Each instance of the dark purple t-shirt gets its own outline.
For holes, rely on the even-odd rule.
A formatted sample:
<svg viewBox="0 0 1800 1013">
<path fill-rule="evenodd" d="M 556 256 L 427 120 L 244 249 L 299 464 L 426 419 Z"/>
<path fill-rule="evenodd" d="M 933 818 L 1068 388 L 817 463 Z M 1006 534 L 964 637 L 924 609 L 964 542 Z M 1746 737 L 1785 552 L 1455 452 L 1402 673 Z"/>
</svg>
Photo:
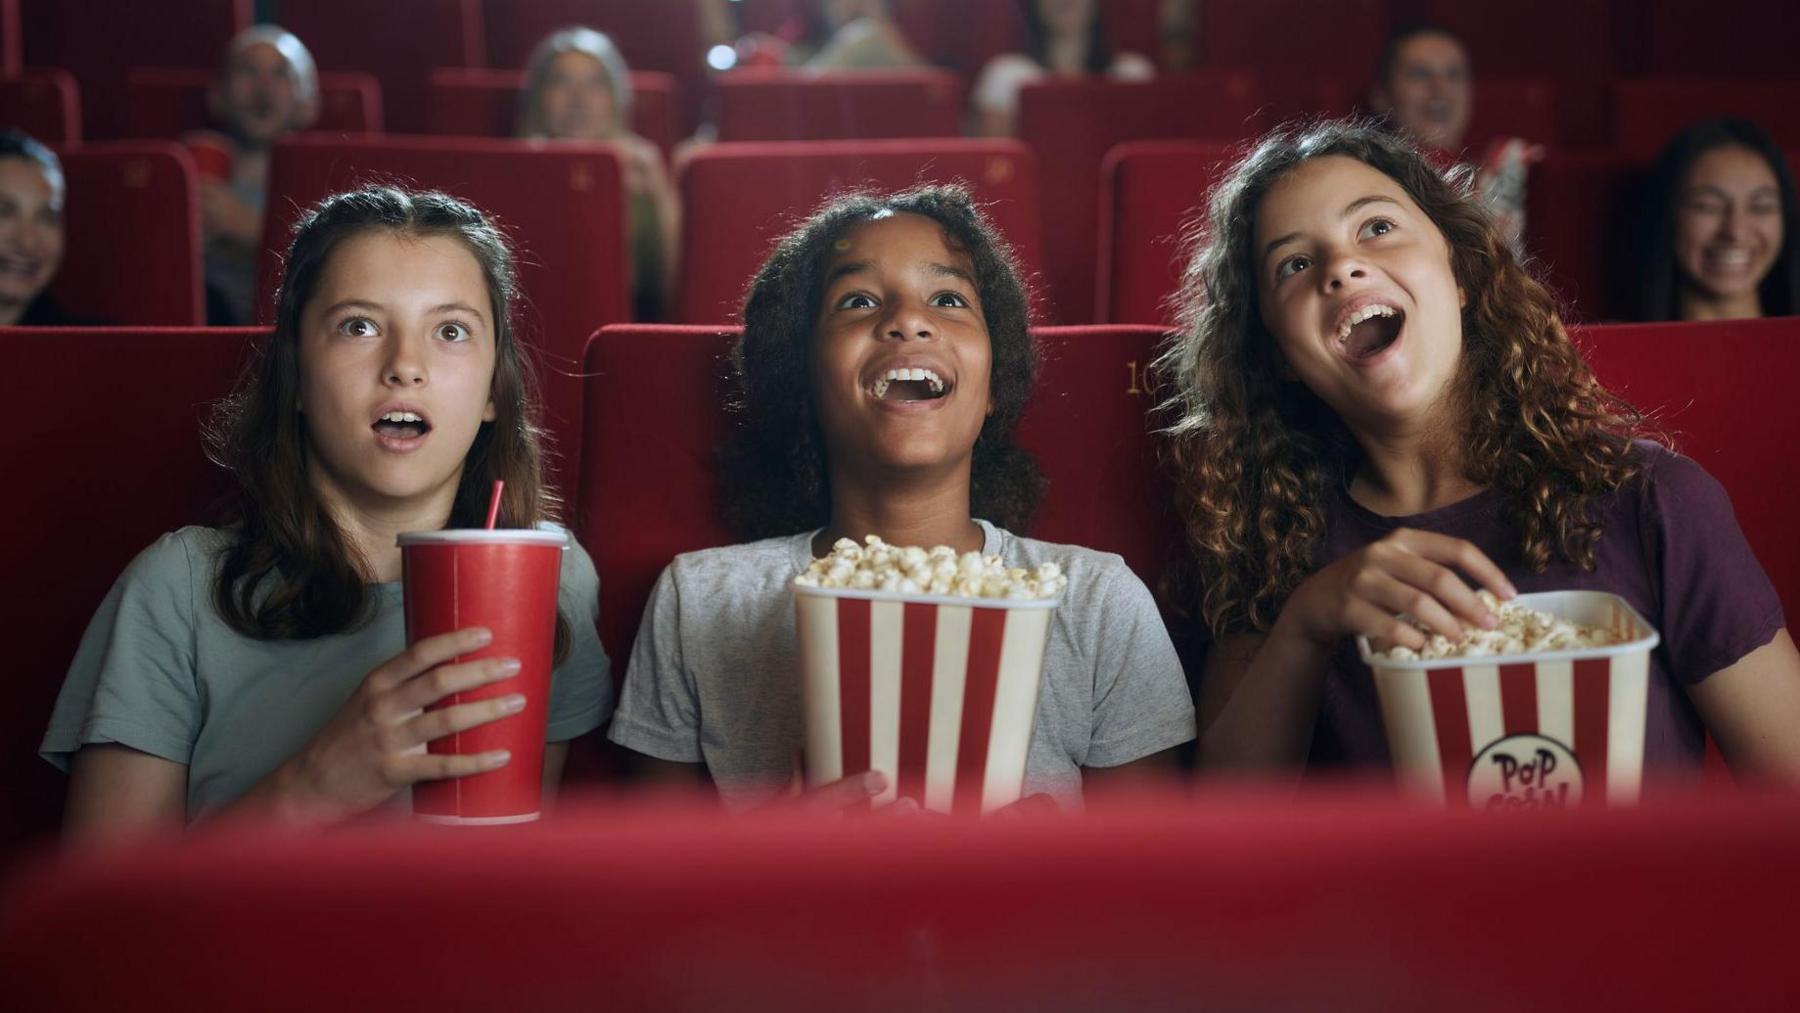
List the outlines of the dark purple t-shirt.
<svg viewBox="0 0 1800 1013">
<path fill-rule="evenodd" d="M 1342 489 L 1326 504 L 1326 532 L 1317 565 L 1325 566 L 1404 526 L 1469 540 L 1498 565 L 1521 593 L 1560 590 L 1598 590 L 1620 595 L 1662 634 L 1651 658 L 1645 753 L 1645 770 L 1663 780 L 1697 773 L 1704 750 L 1704 727 L 1682 687 L 1696 683 L 1771 641 L 1784 624 L 1780 599 L 1744 539 L 1724 489 L 1696 463 L 1655 444 L 1641 441 L 1636 447 L 1645 468 L 1642 478 L 1595 503 L 1596 518 L 1602 526 L 1593 572 L 1559 561 L 1537 574 L 1523 564 L 1518 527 L 1503 516 L 1501 498 L 1493 489 L 1447 507 L 1411 517 L 1385 517 L 1367 510 Z M 1372 677 L 1350 641 L 1338 648 L 1327 676 L 1309 764 L 1318 767 L 1389 763 L 1380 708 Z"/>
</svg>

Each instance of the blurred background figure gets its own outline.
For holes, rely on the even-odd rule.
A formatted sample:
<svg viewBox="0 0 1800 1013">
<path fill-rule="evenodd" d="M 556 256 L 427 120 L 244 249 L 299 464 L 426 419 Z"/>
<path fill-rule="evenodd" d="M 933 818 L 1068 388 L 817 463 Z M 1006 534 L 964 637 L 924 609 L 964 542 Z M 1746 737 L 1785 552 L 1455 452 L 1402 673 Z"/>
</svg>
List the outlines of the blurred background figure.
<svg viewBox="0 0 1800 1013">
<path fill-rule="evenodd" d="M 94 322 L 70 317 L 45 292 L 61 265 L 65 247 L 63 212 L 65 192 L 64 177 L 59 160 L 47 147 L 20 131 L 0 131 L 0 326 L 42 326 L 71 325 Z"/>
<path fill-rule="evenodd" d="M 220 130 L 194 133 L 185 139 L 200 172 L 200 208 L 204 234 L 208 322 L 217 326 L 255 323 L 256 260 L 260 244 L 271 145 L 284 134 L 309 127 L 318 115 L 318 80 L 313 56 L 295 35 L 277 26 L 264 24 L 243 31 L 229 42 L 220 75 L 208 98 L 210 111 Z"/>
<path fill-rule="evenodd" d="M 680 215 L 678 199 L 667 167 L 655 144 L 628 130 L 633 99 L 629 69 L 618 48 L 607 35 L 591 28 L 575 26 L 559 30 L 538 43 L 528 62 L 520 107 L 518 136 L 533 139 L 606 143 L 614 148 L 620 161 L 625 184 L 635 316 L 639 321 L 660 319 L 671 293 L 678 254 Z"/>
<path fill-rule="evenodd" d="M 1026 85 L 1054 77 L 1105 76 L 1120 80 L 1145 80 L 1156 74 L 1151 60 L 1138 53 L 1113 51 L 1107 40 L 1098 0 L 1022 0 L 1028 35 L 1028 52 L 1003 53 L 990 59 L 976 80 L 971 96 L 978 134 L 1007 137 L 1015 133 L 1020 90 Z"/>
<path fill-rule="evenodd" d="M 1649 177 L 1642 206 L 1633 221 L 1639 234 L 1632 247 L 1639 259 L 1632 276 L 1638 281 L 1636 314 L 1640 320 L 1699 320 L 1791 315 L 1800 311 L 1800 257 L 1795 256 L 1794 237 L 1799 227 L 1794 177 L 1782 151 L 1762 128 L 1744 119 L 1723 118 L 1701 121 L 1674 137 L 1661 153 Z"/>
<path fill-rule="evenodd" d="M 789 19 L 776 30 L 751 32 L 735 42 L 735 67 L 794 66 L 825 70 L 888 69 L 928 65 L 893 18 L 888 0 L 805 0 L 800 15 Z M 708 5 L 722 11 L 702 14 L 707 30 L 714 31 L 728 23 L 729 14 L 717 0 L 708 0 Z"/>
<path fill-rule="evenodd" d="M 1386 120 L 1392 129 L 1411 138 L 1423 148 L 1428 158 L 1443 168 L 1466 162 L 1477 168 L 1477 189 L 1516 252 L 1522 253 L 1525 218 L 1526 183 L 1530 165 L 1544 157 L 1542 146 L 1522 137 L 1496 138 L 1481 154 L 1465 151 L 1465 140 L 1473 108 L 1472 68 L 1465 46 L 1455 34 L 1433 25 L 1415 25 L 1393 32 L 1383 48 L 1369 102 L 1370 111 Z"/>
</svg>

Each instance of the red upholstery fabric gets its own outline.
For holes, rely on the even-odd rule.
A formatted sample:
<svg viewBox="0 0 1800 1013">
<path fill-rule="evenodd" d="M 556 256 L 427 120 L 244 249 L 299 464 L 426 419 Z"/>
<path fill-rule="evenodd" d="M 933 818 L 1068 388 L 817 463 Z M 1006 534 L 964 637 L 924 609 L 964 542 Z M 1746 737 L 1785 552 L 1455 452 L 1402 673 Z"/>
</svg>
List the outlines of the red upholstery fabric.
<svg viewBox="0 0 1800 1013">
<path fill-rule="evenodd" d="M 439 68 L 432 71 L 428 86 L 428 126 L 433 135 L 513 137 L 517 130 L 519 94 L 523 86 L 523 71 L 479 68 Z M 632 71 L 630 76 L 634 95 L 631 130 L 656 144 L 666 157 L 679 137 L 680 110 L 675 76 L 657 71 Z"/>
<path fill-rule="evenodd" d="M 734 71 L 716 78 L 719 141 L 769 141 L 954 137 L 962 134 L 963 92 L 961 80 L 951 72 L 922 68 L 903 70 L 865 70 L 818 74 L 779 69 L 750 69 Z"/>
<path fill-rule="evenodd" d="M 133 325 L 189 326 L 204 323 L 203 280 L 195 172 L 189 155 L 173 143 L 151 141 L 92 144 L 59 152 L 67 184 L 65 220 L 67 238 L 65 260 L 50 290 L 66 312 Z"/>
<path fill-rule="evenodd" d="M 1544 79 L 1513 79 L 1509 80 L 1478 80 L 1473 86 L 1471 120 L 1465 137 L 1467 149 L 1478 157 L 1495 138 L 1520 137 L 1541 144 L 1552 144 L 1559 136 L 1556 118 L 1558 91 Z"/>
<path fill-rule="evenodd" d="M 504 224 L 517 248 L 523 311 L 515 317 L 516 334 L 538 353 L 540 381 L 548 409 L 546 419 L 562 462 L 555 472 L 572 479 L 579 463 L 578 427 L 581 381 L 575 374 L 587 336 L 599 325 L 629 319 L 629 266 L 626 260 L 622 188 L 616 157 L 605 146 L 477 139 L 387 137 L 353 141 L 300 137 L 278 143 L 272 160 L 259 305 L 271 309 L 279 272 L 278 251 L 285 250 L 297 214 L 326 196 L 370 181 L 399 180 L 409 185 L 438 188 L 469 200 Z"/>
<path fill-rule="evenodd" d="M 490 66 L 497 68 L 523 68 L 533 48 L 551 32 L 573 25 L 587 25 L 609 34 L 631 69 L 657 71 L 674 75 L 680 84 L 676 95 L 681 101 L 677 136 L 686 136 L 699 123 L 700 103 L 708 87 L 697 4 L 662 0 L 478 0 L 484 11 Z"/>
<path fill-rule="evenodd" d="M 1129 140 L 1174 139 L 1233 141 L 1259 131 L 1259 95 L 1254 79 L 1241 73 L 1214 72 L 1170 77 L 1142 83 L 1083 81 L 1030 84 L 1021 92 L 1020 138 L 1037 153 L 1042 184 L 1049 290 L 1055 323 L 1080 323 L 1096 319 L 1094 300 L 1102 161 L 1111 147 Z"/>
<path fill-rule="evenodd" d="M 1100 214 L 1100 269 L 1097 308 L 1102 319 L 1117 323 L 1150 323 L 1174 319 L 1164 301 L 1178 288 L 1185 261 L 1181 238 L 1186 226 L 1202 213 L 1204 201 L 1230 154 L 1228 146 L 1184 141 L 1142 141 L 1118 145 L 1108 155 L 1102 169 L 1103 193 Z"/>
<path fill-rule="evenodd" d="M 147 54 L 164 67 L 217 68 L 231 37 L 251 24 L 251 0 L 172 0 L 155 3 L 123 3 L 118 0 L 22 0 L 23 61 L 30 66 L 63 68 L 80 82 L 85 136 L 102 140 L 128 136 L 125 77 L 127 68 L 143 63 Z"/>
<path fill-rule="evenodd" d="M 79 143 L 81 139 L 81 124 L 79 88 L 75 78 L 65 71 L 54 69 L 32 69 L 8 74 L 0 79 L 0 120 L 44 143 L 54 145 Z"/>
<path fill-rule="evenodd" d="M 1576 145 L 1603 144 L 1608 136 L 1607 82 L 1625 67 L 1620 57 L 1636 54 L 1628 41 L 1631 3 L 1620 0 L 1516 0 L 1503 4 L 1467 3 L 1456 0 L 1422 0 L 1422 19 L 1457 34 L 1469 53 L 1477 88 L 1475 116 L 1483 117 L 1482 84 L 1493 79 L 1534 78 L 1554 87 L 1555 106 L 1546 112 L 1555 124 L 1555 133 L 1519 134 L 1538 140 Z M 1364 79 L 1376 72 L 1372 54 Z M 1478 121 L 1471 130 L 1484 132 Z"/>
<path fill-rule="evenodd" d="M 127 74 L 128 130 L 136 137 L 177 138 L 188 131 L 213 127 L 213 119 L 207 107 L 207 92 L 217 78 L 217 70 L 150 67 L 133 67 Z M 320 73 L 320 114 L 311 129 L 322 132 L 379 133 L 382 128 L 382 102 L 379 82 L 370 74 L 338 71 Z"/>
<path fill-rule="evenodd" d="M 1625 5 L 1625 9 L 1642 8 L 1639 15 L 1644 21 L 1641 71 L 1646 74 L 1733 77 L 1749 74 L 1760 74 L 1794 79 L 1796 73 L 1790 11 L 1765 0 L 1712 0 L 1699 4 L 1688 0 L 1641 0 Z"/>
<path fill-rule="evenodd" d="M 1799 888 L 1800 808 L 1787 798 L 1735 799 L 1586 814 L 1455 817 L 1371 796 L 1269 797 L 1218 793 L 1143 797 L 1086 817 L 999 820 L 728 818 L 711 806 L 570 805 L 552 823 L 491 831 L 386 825 L 300 836 L 227 829 L 22 868 L 0 920 L 0 971 L 13 985 L 17 1013 L 120 1008 L 264 1009 L 276 1013 L 338 1007 L 483 1010 L 648 1009 L 1331 1009 L 1344 1011 L 1678 1009 L 1782 1010 L 1792 1006 L 1792 906 Z"/>
<path fill-rule="evenodd" d="M 1320 6 L 1250 0 L 1208 0 L 1199 4 L 1194 45 L 1197 66 L 1249 72 L 1260 85 L 1261 98 L 1268 103 L 1267 116 L 1273 122 L 1312 112 L 1308 105 L 1314 80 L 1326 78 L 1356 81 L 1359 95 L 1374 76 L 1377 57 L 1388 30 L 1389 8 L 1388 0 L 1352 0 Z"/>
<path fill-rule="evenodd" d="M 1624 259 L 1616 247 L 1625 226 L 1633 184 L 1642 165 L 1630 159 L 1610 153 L 1552 150 L 1546 159 L 1531 169 L 1527 190 L 1526 246 L 1551 286 L 1565 302 L 1571 319 L 1594 322 L 1622 316 L 1625 280 L 1616 274 Z"/>
<path fill-rule="evenodd" d="M 604 328 L 588 345 L 582 481 L 574 527 L 602 574 L 601 635 L 609 656 L 621 665 L 628 656 L 645 600 L 661 570 L 677 553 L 736 542 L 724 523 L 714 453 L 732 425 L 724 408 L 736 393 L 727 358 L 735 329 L 634 325 Z M 1045 328 L 1037 332 L 1041 366 L 1038 386 L 1017 434 L 1021 445 L 1035 454 L 1051 484 L 1029 535 L 1119 552 L 1152 588 L 1180 540 L 1145 415 L 1151 404 L 1141 378 L 1161 331 L 1148 327 Z"/>
<path fill-rule="evenodd" d="M 431 69 L 444 66 L 482 66 L 486 57 L 479 0 L 383 0 L 379 4 L 360 0 L 310 0 L 282 5 L 281 23 L 309 46 L 321 70 L 359 71 L 374 75 L 379 81 L 384 105 L 384 125 L 388 131 L 410 133 L 426 131 L 426 80 Z"/>
<path fill-rule="evenodd" d="M 1800 147 L 1800 81 L 1643 79 L 1618 82 L 1613 88 L 1615 141 L 1622 152 L 1653 158 L 1675 134 L 1700 119 L 1721 116 L 1737 116 L 1751 119 L 1768 131 L 1779 146 Z"/>
<path fill-rule="evenodd" d="M 19 0 L 0 0 L 0 74 L 12 75 L 24 70 Z"/>
<path fill-rule="evenodd" d="M 0 866 L 11 849 L 29 838 L 52 833 L 58 824 L 66 779 L 36 756 L 55 699 L 82 633 L 106 592 L 132 558 L 162 533 L 186 524 L 211 522 L 230 480 L 203 455 L 199 424 L 230 387 L 253 331 L 214 329 L 0 329 L 0 353 L 10 365 L 0 383 L 0 429 L 7 433 L 7 471 L 19 480 L 19 494 L 0 499 L 0 517 L 9 530 L 30 533 L 8 551 L 12 579 L 0 591 L 11 639 L 12 705 L 0 710 L 0 792 L 6 816 L 0 819 Z M 48 377 L 70 378 L 105 401 L 100 410 L 72 410 L 68 383 L 46 383 Z"/>
<path fill-rule="evenodd" d="M 1036 165 L 1030 153 L 1016 141 L 928 140 L 807 142 L 719 144 L 699 150 L 677 173 L 684 208 L 682 261 L 674 318 L 684 323 L 715 323 L 736 319 L 745 289 L 773 242 L 832 193 L 864 185 L 891 191 L 921 182 L 965 181 L 1001 233 L 1012 243 L 1027 274 L 1040 270 L 1044 264 Z"/>
<path fill-rule="evenodd" d="M 1766 320 L 1599 326 L 1580 329 L 1576 337 L 1601 381 L 1656 418 L 1673 438 L 1676 448 L 1706 468 L 1730 493 L 1736 518 L 1781 596 L 1790 627 L 1800 620 L 1800 526 L 1795 526 L 1791 487 L 1783 465 L 1800 441 L 1800 414 L 1793 409 L 1792 378 L 1800 375 L 1800 318 L 1775 318 Z"/>
</svg>

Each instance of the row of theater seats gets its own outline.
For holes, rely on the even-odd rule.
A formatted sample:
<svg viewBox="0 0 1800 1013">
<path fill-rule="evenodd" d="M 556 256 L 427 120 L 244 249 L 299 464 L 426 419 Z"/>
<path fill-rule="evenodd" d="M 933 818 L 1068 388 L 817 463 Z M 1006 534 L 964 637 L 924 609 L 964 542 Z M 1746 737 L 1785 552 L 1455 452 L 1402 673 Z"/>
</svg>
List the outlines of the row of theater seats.
<svg viewBox="0 0 1800 1013">
<path fill-rule="evenodd" d="M 180 328 L 0 332 L 0 355 L 10 364 L 0 405 L 0 430 L 9 434 L 14 494 L 0 501 L 0 529 L 19 533 L 12 579 L 0 594 L 0 615 L 31 636 L 14 639 L 14 705 L 0 713 L 0 798 L 8 799 L 0 847 L 53 828 L 64 779 L 34 757 L 53 699 L 88 617 L 125 564 L 163 530 L 216 520 L 230 484 L 202 455 L 198 424 L 236 376 L 258 331 Z M 609 655 L 621 664 L 628 655 L 643 604 L 660 568 L 679 552 L 728 543 L 713 466 L 713 449 L 730 428 L 726 350 L 733 334 L 717 327 L 613 326 L 587 341 L 581 390 L 581 465 L 562 479 L 571 501 L 571 523 L 602 574 L 600 635 Z M 1738 521 L 1780 592 L 1788 615 L 1800 615 L 1800 540 L 1779 462 L 1800 437 L 1800 414 L 1780 408 L 1800 367 L 1800 317 L 1751 322 L 1590 327 L 1576 335 L 1604 382 L 1656 416 L 1676 445 L 1715 475 L 1732 495 Z M 1163 332 L 1150 326 L 1041 329 L 1042 377 L 1018 432 L 1022 445 L 1036 453 L 1051 483 L 1031 535 L 1119 552 L 1153 590 L 1179 546 L 1145 372 Z M 578 756 L 572 774 L 593 777 L 595 758 Z"/>
</svg>

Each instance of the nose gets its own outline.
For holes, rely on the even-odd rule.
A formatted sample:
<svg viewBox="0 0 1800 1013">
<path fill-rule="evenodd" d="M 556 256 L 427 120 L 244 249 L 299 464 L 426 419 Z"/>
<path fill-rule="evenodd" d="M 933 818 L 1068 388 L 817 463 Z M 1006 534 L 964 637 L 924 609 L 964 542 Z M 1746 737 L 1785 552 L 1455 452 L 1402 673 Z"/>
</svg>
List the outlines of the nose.
<svg viewBox="0 0 1800 1013">
<path fill-rule="evenodd" d="M 1327 293 L 1337 293 L 1353 282 L 1365 280 L 1369 277 L 1367 267 L 1349 251 L 1328 253 L 1318 272 L 1321 285 Z"/>
<path fill-rule="evenodd" d="M 1727 205 L 1720 219 L 1716 237 L 1727 241 L 1735 240 L 1742 223 L 1741 216 L 1744 212 L 1737 204 L 1733 203 Z"/>
<path fill-rule="evenodd" d="M 388 342 L 384 367 L 384 382 L 387 386 L 399 388 L 415 388 L 424 386 L 429 379 L 423 351 L 424 342 L 403 334 L 395 334 Z"/>
<path fill-rule="evenodd" d="M 884 322 L 883 333 L 887 338 L 899 340 L 931 340 L 934 336 L 931 321 L 923 306 L 910 299 L 901 299 L 891 304 L 893 309 Z"/>
</svg>

